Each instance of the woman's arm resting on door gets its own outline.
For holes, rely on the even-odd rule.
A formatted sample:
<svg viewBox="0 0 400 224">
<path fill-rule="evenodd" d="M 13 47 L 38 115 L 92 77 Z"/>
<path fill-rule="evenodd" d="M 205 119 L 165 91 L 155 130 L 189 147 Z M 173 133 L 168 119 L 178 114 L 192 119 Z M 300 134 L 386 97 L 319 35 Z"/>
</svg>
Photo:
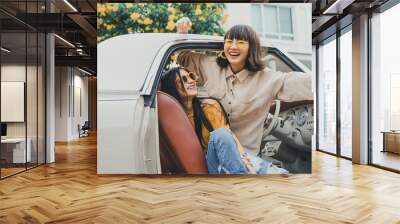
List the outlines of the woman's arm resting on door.
<svg viewBox="0 0 400 224">
<path fill-rule="evenodd" d="M 288 102 L 307 100 L 313 100 L 312 83 L 311 74 L 299 72 L 291 72 L 289 73 L 282 73 L 283 77 L 282 78 L 282 85 L 277 95 L 277 99 Z"/>
</svg>

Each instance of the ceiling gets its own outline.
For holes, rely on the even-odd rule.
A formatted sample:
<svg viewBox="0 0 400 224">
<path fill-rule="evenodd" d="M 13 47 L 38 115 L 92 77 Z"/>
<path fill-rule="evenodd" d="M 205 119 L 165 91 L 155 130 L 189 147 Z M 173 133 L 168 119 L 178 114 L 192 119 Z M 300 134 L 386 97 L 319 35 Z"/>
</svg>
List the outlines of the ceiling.
<svg viewBox="0 0 400 224">
<path fill-rule="evenodd" d="M 27 58 L 31 58 L 31 54 L 35 56 L 36 46 L 36 41 L 30 40 L 36 35 L 29 35 L 29 32 L 54 32 L 56 35 L 55 42 L 56 66 L 77 66 L 94 74 L 96 73 L 96 59 L 97 55 L 96 48 L 96 10 L 97 0 L 36 0 L 32 1 L 20 0 L 0 0 L 0 21 L 2 33 L 2 45 L 14 50 L 6 57 L 10 59 L 16 58 L 20 55 L 25 55 L 27 50 Z M 25 51 L 25 29 L 28 33 L 27 38 L 28 44 Z M 28 43 L 30 41 L 35 43 Z"/>
<path fill-rule="evenodd" d="M 353 18 L 365 13 L 372 12 L 390 0 L 307 0 L 303 2 L 312 3 L 312 32 L 313 44 L 317 44 L 336 33 L 338 29 L 339 30 L 344 28 L 352 23 Z"/>
</svg>

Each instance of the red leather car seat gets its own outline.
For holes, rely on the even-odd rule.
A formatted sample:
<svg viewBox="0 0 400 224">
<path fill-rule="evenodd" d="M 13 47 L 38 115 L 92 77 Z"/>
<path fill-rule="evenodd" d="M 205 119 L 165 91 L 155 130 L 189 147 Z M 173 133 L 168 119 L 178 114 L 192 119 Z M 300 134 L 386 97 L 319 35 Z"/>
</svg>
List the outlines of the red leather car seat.
<svg viewBox="0 0 400 224">
<path fill-rule="evenodd" d="M 160 150 L 161 162 L 163 173 L 176 173 L 199 174 L 208 174 L 204 154 L 195 132 L 187 116 L 179 102 L 171 96 L 158 90 L 157 95 L 158 112 L 160 141 Z"/>
</svg>

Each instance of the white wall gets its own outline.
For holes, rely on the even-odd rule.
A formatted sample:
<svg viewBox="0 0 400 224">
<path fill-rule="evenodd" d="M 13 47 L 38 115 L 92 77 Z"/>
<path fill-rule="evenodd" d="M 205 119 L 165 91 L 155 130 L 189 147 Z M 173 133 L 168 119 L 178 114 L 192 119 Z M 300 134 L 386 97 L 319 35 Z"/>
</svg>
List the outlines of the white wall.
<svg viewBox="0 0 400 224">
<path fill-rule="evenodd" d="M 55 70 L 55 141 L 68 141 L 68 121 L 67 117 L 69 116 L 68 107 L 69 107 L 68 102 L 69 98 L 68 93 L 68 88 L 70 81 L 69 82 L 68 67 L 56 67 Z"/>
<path fill-rule="evenodd" d="M 1 122 L 25 122 L 24 114 L 25 115 L 24 111 L 25 104 L 24 106 L 25 100 L 25 82 L 7 82 L 1 81 L 1 108 L 5 108 L 1 110 Z M 35 106 L 34 108 L 36 108 L 36 104 Z"/>
<path fill-rule="evenodd" d="M 36 85 L 36 82 L 32 83 L 32 75 L 36 76 L 36 67 L 30 66 L 25 67 L 25 65 L 13 64 L 6 64 L 1 66 L 1 81 L 5 82 L 9 81 L 13 81 L 26 82 L 26 75 L 28 76 L 29 84 L 32 85 Z M 26 122 L 7 122 L 7 137 L 25 137 L 25 130 Z M 30 123 L 33 121 L 36 123 L 37 116 L 36 118 L 36 113 L 31 113 L 31 110 L 29 110 L 27 116 L 29 124 L 28 123 L 28 137 L 30 137 L 29 134 L 35 130 L 36 130 L 36 124 L 35 126 Z M 27 94 L 28 97 L 27 102 L 28 104 L 35 100 L 31 99 L 33 98 L 36 100 L 36 89 L 27 88 L 28 93 Z M 35 110 L 36 106 L 36 101 L 34 105 L 27 105 L 35 108 L 32 109 Z M 8 108 L 2 108 L 2 110 L 6 110 Z"/>
<path fill-rule="evenodd" d="M 232 26 L 236 25 L 241 24 L 251 25 L 251 4 L 249 3 L 227 3 L 225 12 L 228 13 L 228 18 L 225 25 L 224 26 L 225 31 L 229 30 Z"/>
<path fill-rule="evenodd" d="M 83 125 L 88 119 L 88 78 L 81 72 L 75 68 L 69 67 L 56 67 L 55 100 L 55 141 L 67 141 L 79 138 L 78 128 L 78 124 Z"/>
<path fill-rule="evenodd" d="M 5 122 L 7 125 L 7 138 L 24 138 L 26 135 L 29 140 L 29 147 L 31 150 L 32 161 L 36 162 L 36 158 L 38 158 L 40 163 L 44 163 L 45 143 L 44 137 L 45 133 L 44 100 L 45 100 L 44 77 L 41 66 L 35 66 L 16 63 L 10 63 L 1 65 L 1 82 L 25 82 L 26 92 L 26 100 L 24 100 L 22 108 L 18 108 L 20 113 L 26 113 L 26 121 L 24 118 L 22 122 Z M 8 110 L 17 109 L 15 108 L 9 108 L 4 106 L 0 109 L 4 112 Z M 8 98 L 7 95 L 2 95 L 2 98 Z M 17 113 L 17 111 L 7 111 L 13 113 Z"/>
<path fill-rule="evenodd" d="M 79 137 L 78 128 L 77 129 L 78 124 L 83 125 L 85 121 L 88 121 L 88 77 L 86 76 L 84 77 L 80 75 L 83 73 L 79 73 L 79 75 L 75 75 L 77 70 L 75 70 L 74 81 L 73 86 L 74 84 L 74 93 L 75 95 L 73 96 L 74 102 L 74 107 L 72 110 L 72 116 L 74 118 L 70 121 L 72 122 L 71 126 L 72 128 L 71 133 L 73 137 L 74 138 L 75 138 Z"/>
<path fill-rule="evenodd" d="M 25 82 L 26 69 L 25 65 L 11 64 L 7 64 L 9 65 L 2 65 L 1 68 L 1 80 L 4 81 L 20 81 Z M 25 137 L 25 126 L 26 126 L 25 122 L 7 122 L 7 137 Z M 2 108 L 3 111 L 7 108 Z M 29 68 L 28 66 L 28 70 L 30 70 Z"/>
</svg>

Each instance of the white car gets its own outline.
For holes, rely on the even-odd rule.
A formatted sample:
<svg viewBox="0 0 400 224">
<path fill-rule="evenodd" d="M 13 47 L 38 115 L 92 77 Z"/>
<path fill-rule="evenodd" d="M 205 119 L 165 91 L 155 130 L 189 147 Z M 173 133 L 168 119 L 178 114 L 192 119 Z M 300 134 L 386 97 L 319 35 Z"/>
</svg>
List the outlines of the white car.
<svg viewBox="0 0 400 224">
<path fill-rule="evenodd" d="M 98 46 L 98 73 L 97 77 L 98 83 L 98 118 L 97 173 L 102 174 L 161 174 L 160 149 L 158 119 L 156 98 L 159 79 L 174 52 L 186 49 L 203 49 L 211 52 L 223 48 L 223 38 L 214 36 L 182 34 L 148 33 L 146 34 L 130 34 L 114 37 L 102 42 Z M 285 111 L 279 119 L 278 113 L 271 112 L 277 116 L 271 115 L 266 123 L 271 125 L 260 150 L 260 156 L 277 163 L 293 172 L 307 172 L 307 168 L 300 168 L 292 161 L 304 160 L 297 151 L 301 151 L 311 164 L 311 152 L 312 114 L 312 101 L 291 107 L 292 112 Z M 265 59 L 269 67 L 285 72 L 294 71 L 310 72 L 308 68 L 287 53 L 272 46 L 262 41 L 262 46 L 269 51 Z M 294 147 L 296 152 L 290 159 L 290 164 L 284 161 L 286 154 L 282 152 L 284 144 L 276 144 L 280 137 L 280 133 L 291 135 L 291 128 L 297 132 L 301 132 L 302 139 L 288 137 L 285 141 L 289 142 L 286 147 Z M 271 135 L 275 132 L 275 136 L 271 140 Z M 308 128 L 302 129 L 306 123 Z M 279 154 L 284 155 L 280 160 Z M 308 134 L 302 135 L 305 130 Z"/>
</svg>

